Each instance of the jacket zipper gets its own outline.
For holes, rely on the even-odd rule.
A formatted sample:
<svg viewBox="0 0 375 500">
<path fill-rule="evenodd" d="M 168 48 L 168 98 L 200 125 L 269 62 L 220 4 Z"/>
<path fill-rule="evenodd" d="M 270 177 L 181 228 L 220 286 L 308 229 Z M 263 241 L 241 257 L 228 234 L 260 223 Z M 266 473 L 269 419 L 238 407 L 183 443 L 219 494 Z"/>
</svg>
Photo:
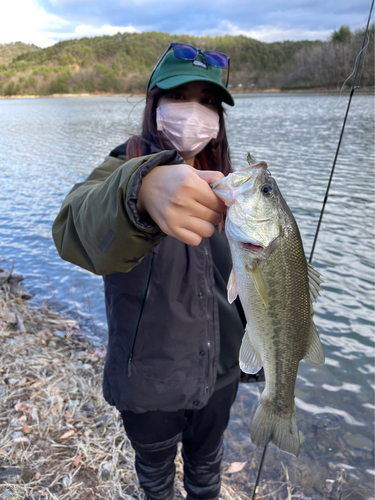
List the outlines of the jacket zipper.
<svg viewBox="0 0 375 500">
<path fill-rule="evenodd" d="M 147 299 L 149 292 L 152 270 L 152 266 L 154 257 L 154 253 L 151 252 L 151 256 L 148 271 L 145 290 L 144 289 L 143 299 L 140 311 L 138 318 L 134 336 L 130 353 L 127 362 L 127 376 L 130 377 L 131 375 L 131 367 L 134 354 L 135 345 L 141 319 Z"/>
<path fill-rule="evenodd" d="M 207 277 L 207 271 L 209 262 L 209 254 L 207 246 L 206 240 L 203 240 L 206 260 L 205 271 L 204 275 L 206 291 L 207 296 L 206 309 L 206 318 L 207 324 L 206 333 L 207 355 L 206 381 L 205 386 L 205 392 L 209 391 L 208 390 L 209 371 L 210 367 L 210 347 L 211 347 L 209 331 L 209 321 L 210 319 L 208 309 L 209 311 L 209 299 L 210 301 L 209 293 L 209 289 Z"/>
</svg>

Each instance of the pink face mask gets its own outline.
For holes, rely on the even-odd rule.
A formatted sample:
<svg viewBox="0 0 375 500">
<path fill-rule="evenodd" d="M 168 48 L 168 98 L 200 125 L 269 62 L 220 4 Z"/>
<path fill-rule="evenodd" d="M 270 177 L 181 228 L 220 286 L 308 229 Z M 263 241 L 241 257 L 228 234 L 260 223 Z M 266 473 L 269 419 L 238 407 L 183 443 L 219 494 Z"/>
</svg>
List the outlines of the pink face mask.
<svg viewBox="0 0 375 500">
<path fill-rule="evenodd" d="M 183 157 L 190 158 L 196 155 L 204 149 L 211 139 L 216 139 L 219 131 L 219 116 L 217 112 L 207 108 L 199 103 L 193 102 L 177 103 L 167 103 L 158 107 L 156 111 L 157 130 L 162 132 Z"/>
</svg>

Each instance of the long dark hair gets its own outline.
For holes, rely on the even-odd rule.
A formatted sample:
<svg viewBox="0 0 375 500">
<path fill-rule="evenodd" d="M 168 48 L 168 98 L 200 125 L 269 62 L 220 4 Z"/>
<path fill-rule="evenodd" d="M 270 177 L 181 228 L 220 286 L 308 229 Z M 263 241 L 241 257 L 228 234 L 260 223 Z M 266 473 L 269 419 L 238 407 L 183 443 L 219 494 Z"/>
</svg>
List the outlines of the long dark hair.
<svg viewBox="0 0 375 500">
<path fill-rule="evenodd" d="M 148 94 L 144 114 L 142 126 L 142 133 L 138 136 L 132 136 L 127 143 L 126 155 L 128 159 L 141 156 L 149 153 L 151 144 L 162 150 L 175 149 L 157 128 L 156 121 L 156 110 L 158 101 L 161 97 L 170 93 L 170 90 L 163 90 L 155 86 Z M 219 117 L 219 130 L 218 137 L 210 141 L 203 151 L 198 154 L 195 158 L 194 167 L 200 170 L 215 170 L 220 171 L 225 175 L 229 174 L 232 170 L 230 158 L 224 118 L 224 110 L 220 101 L 217 106 Z"/>
</svg>

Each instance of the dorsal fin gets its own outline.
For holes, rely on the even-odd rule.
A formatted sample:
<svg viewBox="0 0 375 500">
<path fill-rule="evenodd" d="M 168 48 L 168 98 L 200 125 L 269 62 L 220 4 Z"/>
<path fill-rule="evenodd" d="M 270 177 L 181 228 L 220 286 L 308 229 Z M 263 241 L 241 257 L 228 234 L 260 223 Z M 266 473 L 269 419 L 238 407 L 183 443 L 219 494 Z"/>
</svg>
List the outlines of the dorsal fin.
<svg viewBox="0 0 375 500">
<path fill-rule="evenodd" d="M 309 290 L 310 294 L 310 299 L 311 303 L 315 302 L 318 295 L 319 297 L 321 289 L 320 285 L 323 281 L 321 278 L 322 275 L 316 270 L 312 264 L 309 263 L 307 264 L 308 268 Z"/>
<path fill-rule="evenodd" d="M 315 325 L 313 321 L 313 316 L 311 316 L 310 325 L 310 335 L 309 346 L 306 354 L 304 358 L 305 359 L 316 365 L 320 365 L 324 363 L 325 359 L 324 351 Z"/>
<path fill-rule="evenodd" d="M 324 352 L 316 327 L 313 320 L 313 304 L 316 300 L 316 297 L 321 295 L 320 294 L 321 289 L 320 285 L 323 281 L 321 278 L 321 274 L 316 270 L 312 264 L 308 263 L 308 271 L 309 287 L 311 306 L 310 331 L 309 334 L 309 345 L 308 350 L 304 358 L 305 359 L 316 365 L 323 364 L 325 359 Z"/>
</svg>

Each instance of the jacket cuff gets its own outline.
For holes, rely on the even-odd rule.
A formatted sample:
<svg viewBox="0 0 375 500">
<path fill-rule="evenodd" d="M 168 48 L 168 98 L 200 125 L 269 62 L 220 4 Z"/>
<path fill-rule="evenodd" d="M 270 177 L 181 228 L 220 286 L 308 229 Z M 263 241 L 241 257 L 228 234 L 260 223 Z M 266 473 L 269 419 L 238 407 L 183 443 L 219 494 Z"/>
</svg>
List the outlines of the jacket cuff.
<svg viewBox="0 0 375 500">
<path fill-rule="evenodd" d="M 160 165 L 165 165 L 182 164 L 186 162 L 184 160 L 175 149 L 170 151 L 164 151 L 156 155 L 149 161 L 143 164 L 136 174 L 127 200 L 127 204 L 132 214 L 135 223 L 143 229 L 152 229 L 158 227 L 148 214 L 142 214 L 138 211 L 137 204 L 140 189 L 142 184 L 142 180 L 151 170 Z"/>
</svg>

